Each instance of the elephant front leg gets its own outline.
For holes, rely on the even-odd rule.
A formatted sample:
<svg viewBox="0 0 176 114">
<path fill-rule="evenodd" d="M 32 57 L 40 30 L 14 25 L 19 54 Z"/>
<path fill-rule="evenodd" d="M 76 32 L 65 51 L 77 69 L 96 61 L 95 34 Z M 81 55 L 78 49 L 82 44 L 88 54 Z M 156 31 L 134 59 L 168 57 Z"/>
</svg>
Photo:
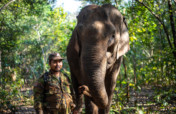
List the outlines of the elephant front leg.
<svg viewBox="0 0 176 114">
<path fill-rule="evenodd" d="M 109 113 L 111 106 L 111 105 L 113 94 L 109 96 L 108 101 L 109 99 L 107 107 L 104 109 L 99 109 L 98 113 L 101 114 L 109 114 Z"/>
<path fill-rule="evenodd" d="M 107 104 L 106 108 L 102 109 L 99 108 L 99 114 L 109 114 L 109 113 L 111 106 L 113 95 L 116 84 L 117 83 L 112 83 L 112 85 L 108 87 L 107 91 L 108 95 L 108 106 Z"/>
<path fill-rule="evenodd" d="M 98 108 L 88 96 L 85 96 L 85 108 L 86 114 L 98 114 Z"/>
<path fill-rule="evenodd" d="M 106 89 L 108 96 L 108 104 L 106 108 L 104 109 L 99 109 L 99 114 L 109 114 L 110 108 L 111 108 L 111 104 L 113 96 L 114 90 L 116 86 L 116 82 L 118 74 L 119 74 L 121 62 L 122 62 L 123 57 L 120 57 L 115 63 L 112 68 L 111 67 L 106 75 L 105 82 Z"/>
</svg>

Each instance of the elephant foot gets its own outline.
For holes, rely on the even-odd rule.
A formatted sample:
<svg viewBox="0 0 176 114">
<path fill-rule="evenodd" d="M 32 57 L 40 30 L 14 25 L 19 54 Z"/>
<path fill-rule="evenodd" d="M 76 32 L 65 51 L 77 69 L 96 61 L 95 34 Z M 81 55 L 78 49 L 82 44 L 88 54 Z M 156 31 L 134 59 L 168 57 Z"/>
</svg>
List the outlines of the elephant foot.
<svg viewBox="0 0 176 114">
<path fill-rule="evenodd" d="M 89 97 L 92 97 L 90 93 L 90 91 L 88 87 L 89 86 L 83 85 L 79 87 L 78 90 L 80 94 L 83 94 Z"/>
</svg>

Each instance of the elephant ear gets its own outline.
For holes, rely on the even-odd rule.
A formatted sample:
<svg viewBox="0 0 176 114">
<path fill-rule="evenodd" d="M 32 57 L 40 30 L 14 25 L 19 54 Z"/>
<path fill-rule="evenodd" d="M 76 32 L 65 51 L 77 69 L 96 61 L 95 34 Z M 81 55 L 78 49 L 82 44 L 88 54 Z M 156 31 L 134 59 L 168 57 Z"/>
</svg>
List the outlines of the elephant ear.
<svg viewBox="0 0 176 114">
<path fill-rule="evenodd" d="M 129 41 L 129 35 L 127 27 L 127 22 L 126 24 L 125 18 L 123 18 L 121 23 L 120 38 L 118 48 L 117 55 L 117 59 L 121 56 L 128 52 L 130 50 Z"/>
<path fill-rule="evenodd" d="M 78 55 L 80 56 L 80 51 L 81 53 L 80 49 L 81 51 L 81 45 L 78 33 L 78 27 L 76 27 L 73 32 L 72 37 L 74 40 L 74 47 Z"/>
</svg>

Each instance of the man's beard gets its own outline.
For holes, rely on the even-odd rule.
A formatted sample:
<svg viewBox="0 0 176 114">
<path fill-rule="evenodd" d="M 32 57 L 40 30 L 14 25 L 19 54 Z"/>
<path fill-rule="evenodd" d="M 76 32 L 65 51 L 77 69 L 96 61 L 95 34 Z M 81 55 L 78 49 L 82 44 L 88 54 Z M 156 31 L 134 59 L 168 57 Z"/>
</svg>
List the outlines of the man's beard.
<svg viewBox="0 0 176 114">
<path fill-rule="evenodd" d="M 53 72 L 60 72 L 60 70 L 61 70 L 59 66 L 56 66 L 55 69 L 52 69 Z M 59 67 L 59 71 L 58 69 Z"/>
</svg>

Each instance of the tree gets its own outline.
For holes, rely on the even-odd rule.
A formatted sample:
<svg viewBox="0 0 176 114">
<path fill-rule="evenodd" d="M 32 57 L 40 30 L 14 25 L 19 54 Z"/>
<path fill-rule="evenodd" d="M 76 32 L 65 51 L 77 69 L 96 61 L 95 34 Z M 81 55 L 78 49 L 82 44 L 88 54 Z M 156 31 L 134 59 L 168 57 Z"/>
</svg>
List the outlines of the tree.
<svg viewBox="0 0 176 114">
<path fill-rule="evenodd" d="M 57 8 L 53 9 L 50 4 L 46 1 L 41 0 L 29 1 L 28 0 L 16 1 L 9 3 L 7 0 L 0 3 L 1 12 L 0 19 L 1 20 L 0 27 L 0 38 L 1 66 L 2 72 L 0 72 L 0 87 L 2 91 L 0 91 L 0 103 L 4 104 L 3 107 L 4 109 L 8 108 L 8 102 L 13 103 L 10 105 L 16 105 L 12 101 L 14 96 L 17 97 L 18 92 L 20 92 L 21 87 L 29 84 L 30 88 L 32 83 L 46 70 L 48 70 L 47 58 L 49 53 L 55 51 L 60 52 L 65 59 L 65 54 L 66 46 L 71 35 L 72 30 L 75 25 L 75 21 L 70 21 L 66 20 L 67 16 L 62 7 Z M 64 67 L 68 71 L 67 63 Z M 65 64 L 68 61 L 64 60 Z M 9 5 L 3 5 L 7 3 Z"/>
<path fill-rule="evenodd" d="M 168 9 L 165 11 L 169 12 L 169 15 L 170 19 L 171 20 L 167 19 L 169 22 L 170 20 L 171 25 L 170 23 L 171 28 L 171 32 L 169 32 L 164 22 L 164 20 L 160 19 L 162 18 L 157 15 L 157 13 L 156 15 L 154 11 L 152 11 L 152 9 L 148 7 L 148 6 L 143 3 L 145 2 L 140 2 L 139 0 L 135 0 L 149 10 L 154 17 L 159 21 L 159 24 L 161 24 L 163 28 L 166 35 L 167 40 L 172 51 L 175 59 L 176 59 L 176 37 L 175 26 L 175 22 L 173 18 L 173 14 L 174 10 L 172 9 L 173 5 L 172 7 L 173 2 L 172 4 L 171 0 L 168 0 Z M 161 3 L 163 4 L 163 1 L 159 1 L 158 4 L 156 1 L 156 3 L 152 1 L 152 3 L 151 1 L 152 5 L 158 6 L 162 4 Z M 172 44 L 170 39 L 173 35 L 173 42 Z M 159 13 L 162 13 L 162 11 L 159 11 Z M 154 7 L 153 10 L 156 10 Z M 163 12 L 163 13 L 167 14 L 164 12 Z M 172 35 L 169 34 L 172 33 Z M 165 18 L 167 17 L 162 17 Z M 174 48 L 173 46 L 174 44 Z"/>
</svg>

